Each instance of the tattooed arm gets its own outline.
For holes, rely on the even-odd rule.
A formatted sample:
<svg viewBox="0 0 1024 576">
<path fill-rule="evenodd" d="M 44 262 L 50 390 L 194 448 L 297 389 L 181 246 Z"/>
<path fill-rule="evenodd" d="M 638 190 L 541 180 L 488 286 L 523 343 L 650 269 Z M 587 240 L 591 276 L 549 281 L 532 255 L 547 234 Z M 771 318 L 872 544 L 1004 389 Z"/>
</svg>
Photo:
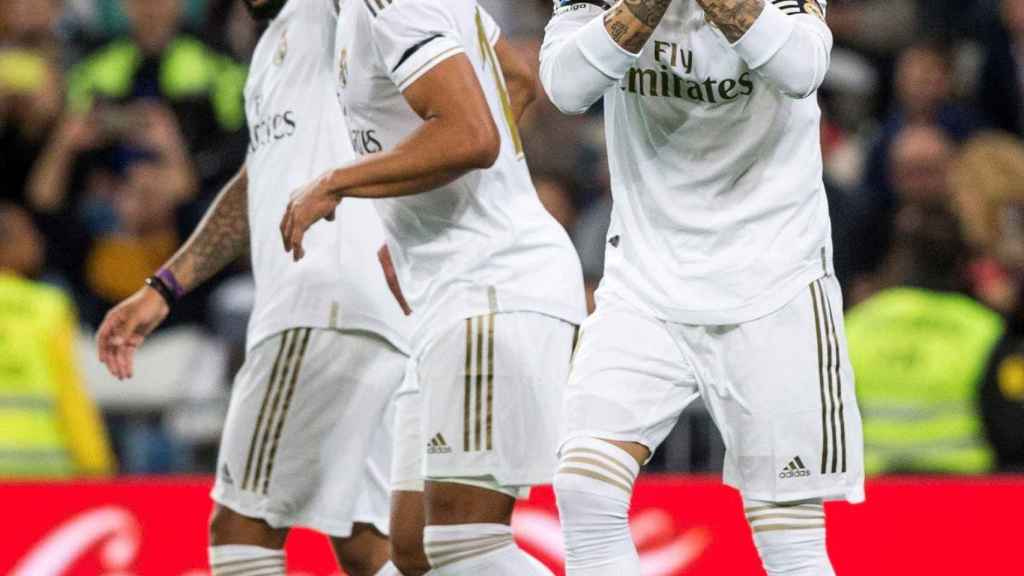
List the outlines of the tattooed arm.
<svg viewBox="0 0 1024 576">
<path fill-rule="evenodd" d="M 661 21 L 672 0 L 620 0 L 604 15 L 604 25 L 612 39 L 621 47 L 631 53 L 639 53 Z"/>
<path fill-rule="evenodd" d="M 249 244 L 249 229 L 247 203 L 247 173 L 244 166 L 221 191 L 194 232 L 174 256 L 166 264 L 186 292 L 190 291 L 203 283 L 244 254 Z"/>
<path fill-rule="evenodd" d="M 540 78 L 545 90 L 551 101 L 558 109 L 567 114 L 580 114 L 586 111 L 624 76 L 637 60 L 638 54 L 653 32 L 672 0 L 621 0 L 613 8 L 607 0 L 555 0 L 555 14 L 546 29 L 541 52 Z"/>
<path fill-rule="evenodd" d="M 187 292 L 197 287 L 244 253 L 249 241 L 249 230 L 247 208 L 247 173 L 244 167 L 222 190 L 193 234 L 165 266 L 170 269 L 183 289 Z M 96 335 L 98 356 L 117 379 L 132 378 L 134 353 L 150 333 L 160 325 L 170 312 L 168 304 L 156 290 L 144 285 L 137 292 L 120 303 L 107 313 Z"/>
<path fill-rule="evenodd" d="M 753 24 L 764 9 L 765 5 L 764 0 L 697 0 L 698 4 L 703 8 L 710 21 L 721 30 L 730 43 L 734 43 L 740 39 Z"/>
</svg>

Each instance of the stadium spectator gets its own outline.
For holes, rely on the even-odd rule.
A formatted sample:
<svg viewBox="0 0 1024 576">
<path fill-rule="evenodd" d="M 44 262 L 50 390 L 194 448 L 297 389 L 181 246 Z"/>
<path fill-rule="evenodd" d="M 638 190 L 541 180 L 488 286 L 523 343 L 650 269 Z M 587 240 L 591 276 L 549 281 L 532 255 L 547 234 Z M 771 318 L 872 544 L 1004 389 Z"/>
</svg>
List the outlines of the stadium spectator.
<svg viewBox="0 0 1024 576">
<path fill-rule="evenodd" d="M 217 52 L 196 38 L 181 31 L 183 0 L 123 0 L 122 6 L 130 24 L 131 35 L 111 42 L 91 54 L 71 70 L 68 85 L 68 101 L 72 114 L 81 115 L 101 105 L 108 109 L 111 120 L 126 126 L 138 121 L 126 105 L 143 100 L 157 100 L 172 110 L 194 162 L 204 192 L 213 192 L 230 177 L 245 155 L 244 113 L 242 95 L 246 71 L 231 59 Z"/>
<path fill-rule="evenodd" d="M 29 171 L 44 146 L 49 133 L 62 109 L 61 95 L 63 81 L 59 63 L 61 46 L 54 32 L 61 5 L 57 0 L 0 0 L 0 155 L 4 160 L 4 168 L 0 180 L 1 198 L 20 203 L 24 201 L 23 192 Z"/>
<path fill-rule="evenodd" d="M 70 116 L 63 121 L 33 171 L 29 187 L 29 199 L 35 209 L 64 224 L 63 232 L 54 240 L 62 245 L 62 267 L 82 294 L 85 318 L 94 324 L 107 305 L 133 292 L 159 262 L 173 252 L 178 240 L 174 217 L 175 209 L 195 197 L 197 178 L 182 135 L 171 111 L 159 104 L 147 100 L 113 108 L 98 106 L 88 117 Z"/>
<path fill-rule="evenodd" d="M 43 261 L 43 241 L 25 210 L 4 201 L 0 206 L 0 477 L 62 477 L 80 475 L 105 475 L 114 472 L 114 462 L 104 428 L 95 407 L 84 389 L 75 358 L 74 343 L 77 332 L 72 305 L 59 290 L 31 280 L 40 271 Z"/>
<path fill-rule="evenodd" d="M 982 422 L 977 411 L 977 399 L 987 363 L 1004 331 L 1004 323 L 998 314 L 964 294 L 966 249 L 957 217 L 941 205 L 909 205 L 899 213 L 894 249 L 886 265 L 891 286 L 850 310 L 846 322 L 851 362 L 856 374 L 858 399 L 862 410 L 865 442 L 865 465 L 867 473 L 984 473 L 992 470 L 994 455 L 984 436 Z"/>
<path fill-rule="evenodd" d="M 979 82 L 977 99 L 980 107 L 986 114 L 990 122 L 998 128 L 1024 137 L 1024 78 L 1021 73 L 1024 68 L 1024 0 L 1002 0 L 1000 24 L 986 36 L 986 52 Z"/>
</svg>

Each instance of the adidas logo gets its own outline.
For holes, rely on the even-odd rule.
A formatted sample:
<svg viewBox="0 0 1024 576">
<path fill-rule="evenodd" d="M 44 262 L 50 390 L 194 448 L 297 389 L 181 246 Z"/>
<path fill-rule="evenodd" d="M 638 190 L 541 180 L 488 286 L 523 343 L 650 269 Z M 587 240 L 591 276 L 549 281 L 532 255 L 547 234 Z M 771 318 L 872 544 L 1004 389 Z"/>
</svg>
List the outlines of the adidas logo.
<svg viewBox="0 0 1024 576">
<path fill-rule="evenodd" d="M 437 433 L 430 441 L 427 446 L 427 454 L 447 454 L 452 452 L 451 448 L 447 443 L 441 433 Z"/>
<path fill-rule="evenodd" d="M 779 474 L 779 479 L 786 479 L 804 477 L 808 477 L 812 474 L 806 467 L 799 456 L 795 456 L 789 463 Z"/>
<path fill-rule="evenodd" d="M 226 462 L 221 466 L 221 477 L 225 484 L 230 485 L 234 484 L 233 478 L 231 474 L 228 466 Z"/>
</svg>

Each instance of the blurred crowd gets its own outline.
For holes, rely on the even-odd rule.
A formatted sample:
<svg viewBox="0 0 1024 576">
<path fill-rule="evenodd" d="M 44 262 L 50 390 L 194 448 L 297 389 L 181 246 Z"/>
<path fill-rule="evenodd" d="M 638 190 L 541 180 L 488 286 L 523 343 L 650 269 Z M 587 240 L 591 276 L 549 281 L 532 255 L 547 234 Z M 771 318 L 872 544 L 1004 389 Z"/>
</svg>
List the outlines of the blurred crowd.
<svg viewBox="0 0 1024 576">
<path fill-rule="evenodd" d="M 35 470 L 42 454 L 62 473 L 210 471 L 231 375 L 240 357 L 252 287 L 243 262 L 182 302 L 141 359 L 140 376 L 128 383 L 113 382 L 92 357 L 91 334 L 108 308 L 135 290 L 177 247 L 245 156 L 248 138 L 242 101 L 246 62 L 260 31 L 237 0 L 0 0 L 0 437 L 0 476 Z M 821 137 L 838 273 L 845 292 L 849 344 L 864 416 L 869 472 L 969 473 L 1024 469 L 1024 0 L 832 0 L 827 15 L 835 37 L 831 71 L 818 95 L 823 112 Z M 542 201 L 574 238 L 591 294 L 600 279 L 611 203 L 600 106 L 583 116 L 566 117 L 541 98 L 522 121 L 527 154 Z M 653 465 L 670 470 L 711 470 L 720 465 L 721 447 L 700 407 L 684 419 Z M 536 59 L 552 0 L 481 0 L 519 47 Z"/>
</svg>

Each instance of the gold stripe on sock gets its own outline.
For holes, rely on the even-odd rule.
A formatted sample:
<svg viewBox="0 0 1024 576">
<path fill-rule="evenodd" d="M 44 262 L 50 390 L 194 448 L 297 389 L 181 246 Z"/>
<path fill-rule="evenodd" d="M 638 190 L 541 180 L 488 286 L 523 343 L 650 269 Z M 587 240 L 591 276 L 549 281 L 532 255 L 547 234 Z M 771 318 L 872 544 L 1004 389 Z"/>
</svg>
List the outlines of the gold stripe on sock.
<svg viewBox="0 0 1024 576">
<path fill-rule="evenodd" d="M 824 513 L 809 515 L 805 515 L 790 513 L 780 512 L 778 513 L 772 513 L 757 515 L 747 515 L 748 522 L 753 523 L 759 521 L 771 519 L 785 519 L 808 520 L 824 520 Z"/>
<path fill-rule="evenodd" d="M 562 458 L 561 463 L 585 464 L 596 467 L 610 474 L 614 477 L 621 480 L 629 486 L 633 485 L 634 479 L 621 473 L 620 471 L 610 466 L 604 461 L 593 458 L 588 458 L 577 456 Z"/>
<path fill-rule="evenodd" d="M 586 448 L 575 448 L 567 450 L 563 454 L 563 458 L 579 455 L 586 455 L 595 456 L 619 469 L 629 477 L 635 479 L 636 473 L 625 465 L 604 453 L 594 449 Z"/>
<path fill-rule="evenodd" d="M 822 523 L 803 525 L 775 524 L 757 526 L 752 528 L 753 532 L 757 533 L 778 531 L 795 530 L 818 529 L 824 529 L 826 524 Z"/>
<path fill-rule="evenodd" d="M 567 466 L 563 466 L 558 469 L 558 474 L 572 474 L 587 477 L 616 487 L 621 489 L 628 494 L 632 495 L 632 487 L 615 479 L 591 470 L 582 468 Z"/>
</svg>

